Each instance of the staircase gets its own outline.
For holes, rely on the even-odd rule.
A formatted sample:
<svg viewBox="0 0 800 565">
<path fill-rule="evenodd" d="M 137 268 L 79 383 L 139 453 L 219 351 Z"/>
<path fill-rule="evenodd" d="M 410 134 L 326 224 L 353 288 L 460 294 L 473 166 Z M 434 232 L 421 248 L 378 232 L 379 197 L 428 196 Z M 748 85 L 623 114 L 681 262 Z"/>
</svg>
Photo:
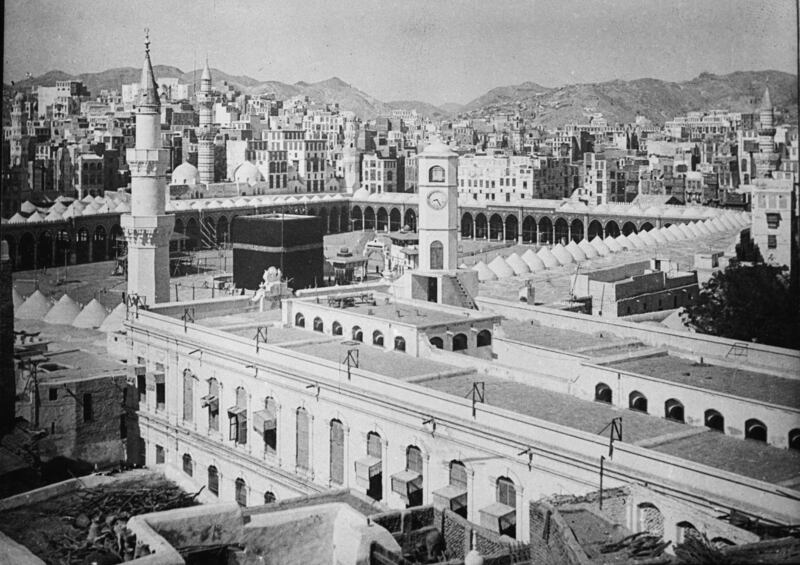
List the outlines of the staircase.
<svg viewBox="0 0 800 565">
<path fill-rule="evenodd" d="M 217 249 L 217 237 L 216 226 L 211 222 L 205 222 L 201 212 L 199 226 L 200 224 L 200 245 L 201 249 Z"/>
<path fill-rule="evenodd" d="M 470 309 L 478 309 L 476 304 L 470 295 L 464 287 L 457 275 L 453 275 L 452 278 L 455 284 L 456 289 L 461 298 L 461 302 L 463 307 Z"/>
</svg>

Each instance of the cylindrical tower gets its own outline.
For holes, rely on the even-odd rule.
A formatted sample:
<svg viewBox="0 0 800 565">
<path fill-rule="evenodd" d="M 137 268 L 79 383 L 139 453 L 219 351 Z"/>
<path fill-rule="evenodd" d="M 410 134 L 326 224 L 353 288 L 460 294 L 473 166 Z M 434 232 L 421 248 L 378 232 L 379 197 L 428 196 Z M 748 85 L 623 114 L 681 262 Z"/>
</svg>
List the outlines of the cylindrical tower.
<svg viewBox="0 0 800 565">
<path fill-rule="evenodd" d="M 122 216 L 121 223 L 125 233 L 128 246 L 128 294 L 139 296 L 147 305 L 169 300 L 169 241 L 174 225 L 174 216 L 165 214 L 166 193 L 166 171 L 169 161 L 169 151 L 161 148 L 161 125 L 160 102 L 156 82 L 151 64 L 148 37 L 145 43 L 146 51 L 136 112 L 136 146 L 126 152 L 131 174 L 131 213 Z"/>
<path fill-rule="evenodd" d="M 210 69 L 207 60 L 201 78 L 201 88 L 198 94 L 199 116 L 199 128 L 197 133 L 198 141 L 198 170 L 201 183 L 206 184 L 214 182 L 215 151 L 213 142 L 214 136 L 212 125 L 213 98 L 212 93 L 212 82 Z"/>
</svg>

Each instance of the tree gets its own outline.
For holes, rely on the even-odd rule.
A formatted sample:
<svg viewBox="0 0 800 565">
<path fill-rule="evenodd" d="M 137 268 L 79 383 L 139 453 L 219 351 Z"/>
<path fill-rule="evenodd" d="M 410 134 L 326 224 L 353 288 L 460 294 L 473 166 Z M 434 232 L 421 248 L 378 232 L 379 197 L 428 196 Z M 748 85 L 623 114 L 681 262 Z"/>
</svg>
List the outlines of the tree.
<svg viewBox="0 0 800 565">
<path fill-rule="evenodd" d="M 723 271 L 716 272 L 703 286 L 697 300 L 685 308 L 684 321 L 699 332 L 742 341 L 753 341 L 770 345 L 796 349 L 800 348 L 800 300 L 795 289 L 791 289 L 784 268 L 761 264 L 751 266 L 731 265 Z"/>
</svg>

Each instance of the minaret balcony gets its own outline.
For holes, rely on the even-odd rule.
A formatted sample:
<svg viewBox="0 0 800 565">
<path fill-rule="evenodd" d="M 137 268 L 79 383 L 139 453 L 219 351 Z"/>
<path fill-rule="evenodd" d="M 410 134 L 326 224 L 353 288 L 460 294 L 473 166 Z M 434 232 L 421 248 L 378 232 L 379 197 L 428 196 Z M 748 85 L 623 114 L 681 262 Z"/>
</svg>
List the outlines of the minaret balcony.
<svg viewBox="0 0 800 565">
<path fill-rule="evenodd" d="M 164 174 L 169 165 L 169 151 L 166 149 L 151 149 L 129 148 L 126 153 L 126 157 L 132 176 L 142 176 Z"/>
</svg>

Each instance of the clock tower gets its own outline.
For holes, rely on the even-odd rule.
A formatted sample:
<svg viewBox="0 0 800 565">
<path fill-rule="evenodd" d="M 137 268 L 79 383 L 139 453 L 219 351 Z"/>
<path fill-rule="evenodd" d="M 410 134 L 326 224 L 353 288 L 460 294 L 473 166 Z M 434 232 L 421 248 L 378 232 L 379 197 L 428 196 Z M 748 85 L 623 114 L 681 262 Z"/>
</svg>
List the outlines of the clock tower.
<svg viewBox="0 0 800 565">
<path fill-rule="evenodd" d="M 437 139 L 417 156 L 418 173 L 419 209 L 418 234 L 419 238 L 419 271 L 453 271 L 457 270 L 458 196 L 457 177 L 458 155 L 441 141 Z"/>
</svg>

